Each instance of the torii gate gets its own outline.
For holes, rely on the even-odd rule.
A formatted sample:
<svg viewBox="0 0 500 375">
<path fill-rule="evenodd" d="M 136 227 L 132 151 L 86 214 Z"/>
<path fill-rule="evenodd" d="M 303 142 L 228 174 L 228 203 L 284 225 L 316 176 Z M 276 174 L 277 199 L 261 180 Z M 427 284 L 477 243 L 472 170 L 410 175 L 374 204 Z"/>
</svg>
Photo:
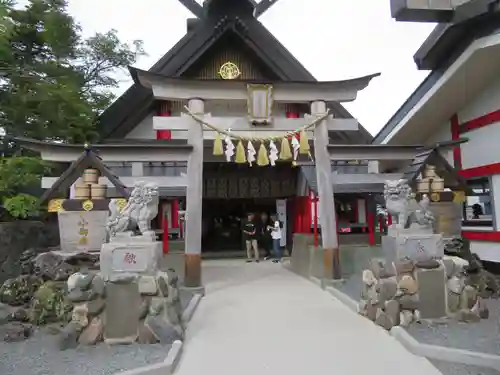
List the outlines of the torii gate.
<svg viewBox="0 0 500 375">
<path fill-rule="evenodd" d="M 216 124 L 221 128 L 231 128 L 233 134 L 240 135 L 260 133 L 263 137 L 294 131 L 309 124 L 315 123 L 313 133 L 314 155 L 320 202 L 322 237 L 322 246 L 324 250 L 325 277 L 340 278 L 340 261 L 333 187 L 331 173 L 331 160 L 356 160 L 364 157 L 357 146 L 344 145 L 339 149 L 349 152 L 347 159 L 344 152 L 336 152 L 336 146 L 329 146 L 328 131 L 357 131 L 359 126 L 355 119 L 339 119 L 327 114 L 327 108 L 335 103 L 353 101 L 360 90 L 364 89 L 377 74 L 349 80 L 328 82 L 269 82 L 266 86 L 272 86 L 273 102 L 310 104 L 310 114 L 302 118 L 273 118 L 271 122 L 261 126 L 252 124 L 244 114 L 240 117 L 212 117 L 209 113 L 205 113 L 204 101 L 249 101 L 249 88 L 247 82 L 238 80 L 200 80 L 167 76 L 131 68 L 131 75 L 137 83 L 152 90 L 155 99 L 170 101 L 188 101 L 187 111 L 179 117 L 153 117 L 153 130 L 186 131 L 188 140 L 193 149 L 188 158 L 185 254 L 185 286 L 190 287 L 201 287 L 201 275 L 202 181 L 204 154 L 203 139 L 214 139 L 214 132 L 204 131 L 201 121 Z"/>
</svg>

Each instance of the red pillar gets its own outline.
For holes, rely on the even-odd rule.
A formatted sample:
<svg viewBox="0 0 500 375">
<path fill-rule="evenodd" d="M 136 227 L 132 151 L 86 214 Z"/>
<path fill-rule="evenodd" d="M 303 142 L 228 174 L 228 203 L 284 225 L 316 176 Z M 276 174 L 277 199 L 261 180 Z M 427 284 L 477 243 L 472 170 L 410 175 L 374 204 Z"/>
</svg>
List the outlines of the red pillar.
<svg viewBox="0 0 500 375">
<path fill-rule="evenodd" d="M 309 190 L 308 192 L 308 196 L 307 197 L 303 197 L 303 208 L 302 229 L 302 233 L 305 233 L 310 234 L 311 232 L 311 225 L 313 221 L 313 216 L 312 209 L 313 201 L 312 196 L 313 192 Z"/>
<path fill-rule="evenodd" d="M 319 244 L 318 239 L 318 200 L 317 196 L 315 196 L 313 197 L 314 207 L 314 246 L 317 247 L 318 247 Z"/>
<path fill-rule="evenodd" d="M 388 226 L 391 226 L 392 224 L 392 217 L 393 216 L 389 215 L 387 217 L 387 222 Z"/>
<path fill-rule="evenodd" d="M 176 199 L 172 201 L 171 208 L 172 228 L 179 228 L 179 201 Z"/>
<path fill-rule="evenodd" d="M 169 252 L 169 225 L 168 218 L 166 214 L 164 214 L 163 217 L 163 252 L 164 254 L 168 254 Z"/>
<path fill-rule="evenodd" d="M 368 199 L 365 199 L 366 208 L 366 212 L 368 224 L 369 243 L 371 247 L 372 246 L 375 245 L 375 220 L 376 214 L 368 210 L 369 205 L 368 204 Z"/>
<path fill-rule="evenodd" d="M 168 108 L 169 104 L 167 101 L 164 101 L 160 103 L 160 107 L 158 112 L 158 116 L 166 117 L 170 117 L 171 115 L 171 110 Z M 158 130 L 156 133 L 156 139 L 159 140 L 169 140 L 172 138 L 171 131 L 169 130 Z"/>
</svg>

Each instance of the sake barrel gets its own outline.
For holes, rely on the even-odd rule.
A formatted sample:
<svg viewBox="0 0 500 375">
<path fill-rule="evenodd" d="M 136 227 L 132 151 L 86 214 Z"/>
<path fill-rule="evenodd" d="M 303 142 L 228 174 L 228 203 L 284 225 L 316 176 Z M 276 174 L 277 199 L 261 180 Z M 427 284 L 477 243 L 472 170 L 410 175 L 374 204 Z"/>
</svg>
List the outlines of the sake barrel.
<svg viewBox="0 0 500 375">
<path fill-rule="evenodd" d="M 92 184 L 90 185 L 91 189 L 91 198 L 94 199 L 105 199 L 106 197 L 106 192 L 107 186 L 103 184 Z"/>
<path fill-rule="evenodd" d="M 75 196 L 74 194 L 75 199 L 89 199 L 90 195 L 90 184 L 80 183 L 79 184 L 75 184 L 75 191 L 74 189 L 75 194 Z"/>
<path fill-rule="evenodd" d="M 417 192 L 419 192 L 424 193 L 429 192 L 430 184 L 430 182 L 428 178 L 424 178 L 422 179 L 417 181 Z"/>
<path fill-rule="evenodd" d="M 83 182 L 87 184 L 97 184 L 99 179 L 99 171 L 96 169 L 86 169 L 83 174 Z"/>
<path fill-rule="evenodd" d="M 440 192 L 444 191 L 444 179 L 443 179 L 439 177 L 434 177 L 431 181 L 431 191 L 436 192 Z"/>
<path fill-rule="evenodd" d="M 433 178 L 437 177 L 436 172 L 436 167 L 432 165 L 428 165 L 425 167 L 424 176 L 425 177 L 433 179 Z"/>
<path fill-rule="evenodd" d="M 430 209 L 433 213 L 435 217 L 434 229 L 435 233 L 442 233 L 444 237 L 461 237 L 462 215 L 462 204 L 453 202 L 432 202 L 430 205 Z"/>
</svg>

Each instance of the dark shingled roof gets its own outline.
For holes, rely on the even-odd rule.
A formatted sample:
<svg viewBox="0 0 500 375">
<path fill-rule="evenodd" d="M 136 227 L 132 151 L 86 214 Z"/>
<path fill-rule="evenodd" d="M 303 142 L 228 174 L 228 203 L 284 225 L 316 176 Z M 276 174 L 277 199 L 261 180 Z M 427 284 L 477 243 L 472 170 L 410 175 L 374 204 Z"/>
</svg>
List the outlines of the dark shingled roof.
<svg viewBox="0 0 500 375">
<path fill-rule="evenodd" d="M 151 72 L 158 73 L 168 76 L 182 76 L 191 67 L 225 34 L 231 33 L 241 40 L 241 44 L 250 50 L 275 75 L 275 79 L 283 81 L 307 81 L 312 82 L 317 81 L 272 34 L 252 15 L 247 12 L 244 7 L 231 7 L 230 11 L 223 6 L 216 11 L 206 13 L 201 19 L 189 22 L 190 27 L 186 35 L 150 69 Z M 103 139 L 124 137 L 140 121 L 153 110 L 155 102 L 151 90 L 144 88 L 137 84 L 133 85 L 102 114 L 99 121 L 99 130 Z M 351 114 L 340 104 L 336 104 L 333 109 L 336 115 L 343 118 L 352 118 Z M 371 142 L 373 137 L 361 125 L 357 135 L 367 142 Z"/>
<path fill-rule="evenodd" d="M 40 199 L 42 204 L 53 198 L 60 192 L 67 191 L 76 180 L 81 177 L 84 171 L 88 168 L 94 168 L 98 169 L 102 176 L 106 177 L 114 186 L 119 195 L 126 198 L 129 198 L 129 192 L 127 188 L 113 172 L 105 165 L 100 157 L 90 148 L 86 148 L 77 160 L 74 161 L 70 166 L 55 182 L 50 189 L 46 190 Z"/>
</svg>

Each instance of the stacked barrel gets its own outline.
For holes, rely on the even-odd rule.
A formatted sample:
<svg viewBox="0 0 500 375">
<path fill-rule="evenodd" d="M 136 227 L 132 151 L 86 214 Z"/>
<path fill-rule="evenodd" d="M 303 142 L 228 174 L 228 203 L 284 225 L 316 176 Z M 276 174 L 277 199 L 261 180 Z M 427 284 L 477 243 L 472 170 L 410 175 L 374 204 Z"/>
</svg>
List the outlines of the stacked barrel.
<svg viewBox="0 0 500 375">
<path fill-rule="evenodd" d="M 75 185 L 75 199 L 85 200 L 90 199 L 94 200 L 106 198 L 106 192 L 107 186 L 104 184 L 100 184 L 99 181 L 100 174 L 98 170 L 89 168 L 85 170 L 81 178 Z"/>
<path fill-rule="evenodd" d="M 457 237 L 461 235 L 462 214 L 462 203 L 455 200 L 455 193 L 445 188 L 444 179 L 437 175 L 435 166 L 427 165 L 423 175 L 417 182 L 417 196 L 421 196 L 426 193 L 431 200 L 430 209 L 433 213 L 436 219 L 434 226 L 435 233 L 442 233 L 445 238 Z"/>
</svg>

